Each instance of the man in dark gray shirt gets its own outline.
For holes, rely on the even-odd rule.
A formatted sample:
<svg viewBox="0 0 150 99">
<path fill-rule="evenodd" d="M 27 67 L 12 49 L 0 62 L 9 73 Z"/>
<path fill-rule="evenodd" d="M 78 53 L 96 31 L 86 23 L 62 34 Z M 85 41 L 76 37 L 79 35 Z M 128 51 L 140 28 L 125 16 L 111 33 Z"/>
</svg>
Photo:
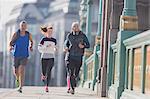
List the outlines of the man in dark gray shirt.
<svg viewBox="0 0 150 99">
<path fill-rule="evenodd" d="M 79 27 L 79 23 L 77 22 L 73 22 L 72 25 L 72 29 L 71 33 L 68 34 L 66 38 L 65 45 L 64 44 L 65 48 L 64 47 L 65 51 L 65 52 L 69 53 L 65 55 L 67 55 L 65 60 L 69 62 L 67 62 L 67 67 L 69 68 L 70 76 L 71 88 L 70 93 L 73 94 L 74 94 L 75 91 L 76 81 L 79 74 L 80 69 L 82 65 L 82 58 L 84 54 L 84 50 L 85 48 L 89 48 L 90 46 L 89 42 L 85 34 L 81 31 L 80 31 Z"/>
</svg>

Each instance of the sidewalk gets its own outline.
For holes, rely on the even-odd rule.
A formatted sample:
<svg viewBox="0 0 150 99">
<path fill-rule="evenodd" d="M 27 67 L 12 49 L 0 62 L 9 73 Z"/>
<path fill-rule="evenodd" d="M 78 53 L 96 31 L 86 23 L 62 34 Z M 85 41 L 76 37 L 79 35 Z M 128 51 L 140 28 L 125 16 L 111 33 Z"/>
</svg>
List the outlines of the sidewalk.
<svg viewBox="0 0 150 99">
<path fill-rule="evenodd" d="M 1 95 L 1 94 L 6 93 L 12 91 L 14 91 L 14 89 L 4 88 L 0 88 L 0 97 Z"/>
<path fill-rule="evenodd" d="M 6 90 L 4 93 L 0 93 L 0 99 L 108 99 L 106 98 L 101 98 L 97 96 L 96 97 L 96 93 L 88 89 L 78 88 L 77 87 L 76 91 L 74 95 L 69 94 L 66 92 L 66 88 L 64 87 L 50 87 L 49 89 L 49 93 L 46 93 L 43 88 L 44 87 L 32 87 L 28 86 L 30 87 L 24 87 L 23 89 L 23 93 L 18 93 L 16 89 L 10 90 L 6 92 Z"/>
</svg>

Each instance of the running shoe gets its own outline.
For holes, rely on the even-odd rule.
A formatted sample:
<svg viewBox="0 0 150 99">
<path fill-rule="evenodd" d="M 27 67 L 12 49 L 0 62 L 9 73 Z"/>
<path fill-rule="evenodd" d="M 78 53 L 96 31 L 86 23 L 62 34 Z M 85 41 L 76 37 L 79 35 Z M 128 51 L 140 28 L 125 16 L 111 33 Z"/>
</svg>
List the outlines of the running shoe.
<svg viewBox="0 0 150 99">
<path fill-rule="evenodd" d="M 18 90 L 19 93 L 22 93 L 22 89 L 21 86 Z"/>
<path fill-rule="evenodd" d="M 42 75 L 41 78 L 41 80 L 45 83 L 46 78 L 47 77 Z"/>
<path fill-rule="evenodd" d="M 67 91 L 67 93 L 70 93 L 70 87 Z"/>
<path fill-rule="evenodd" d="M 19 80 L 16 79 L 15 83 L 17 88 L 19 87 Z"/>
<path fill-rule="evenodd" d="M 49 92 L 48 87 L 49 86 L 45 86 L 45 91 L 48 92 Z"/>
<path fill-rule="evenodd" d="M 75 90 L 73 89 L 69 91 L 71 92 L 70 93 L 73 95 L 75 92 Z"/>
</svg>

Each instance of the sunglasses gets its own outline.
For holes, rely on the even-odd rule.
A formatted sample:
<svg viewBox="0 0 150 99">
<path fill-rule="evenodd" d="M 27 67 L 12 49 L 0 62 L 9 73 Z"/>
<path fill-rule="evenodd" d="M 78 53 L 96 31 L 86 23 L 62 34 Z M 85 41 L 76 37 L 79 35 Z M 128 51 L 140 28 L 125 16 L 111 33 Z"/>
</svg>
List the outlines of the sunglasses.
<svg viewBox="0 0 150 99">
<path fill-rule="evenodd" d="M 54 29 L 51 27 L 47 28 L 50 29 Z"/>
</svg>

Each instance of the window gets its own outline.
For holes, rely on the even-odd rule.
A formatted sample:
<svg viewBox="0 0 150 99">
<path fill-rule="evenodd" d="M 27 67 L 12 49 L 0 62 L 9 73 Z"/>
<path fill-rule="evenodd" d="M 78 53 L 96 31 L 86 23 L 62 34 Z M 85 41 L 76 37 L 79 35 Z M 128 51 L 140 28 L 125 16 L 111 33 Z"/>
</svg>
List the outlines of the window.
<svg viewBox="0 0 150 99">
<path fill-rule="evenodd" d="M 138 48 L 134 50 L 134 67 L 133 80 L 133 90 L 135 90 L 140 91 L 141 85 L 141 63 L 142 57 L 141 59 L 142 55 L 141 52 L 141 48 Z"/>
<path fill-rule="evenodd" d="M 149 62 L 150 56 L 150 46 L 147 47 L 146 61 L 146 75 L 145 88 L 145 93 L 149 93 L 150 95 L 150 60 Z"/>
</svg>

